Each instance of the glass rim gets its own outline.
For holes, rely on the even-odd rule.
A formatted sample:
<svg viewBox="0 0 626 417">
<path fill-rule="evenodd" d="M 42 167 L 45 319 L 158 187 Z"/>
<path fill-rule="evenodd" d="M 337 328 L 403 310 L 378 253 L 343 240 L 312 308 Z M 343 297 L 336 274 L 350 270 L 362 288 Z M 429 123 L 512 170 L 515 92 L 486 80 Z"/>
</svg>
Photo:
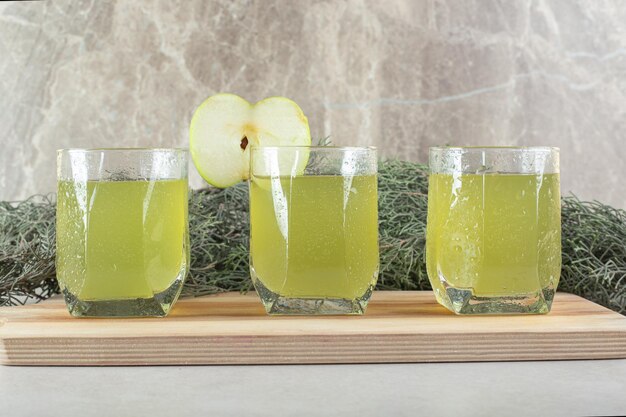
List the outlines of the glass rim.
<svg viewBox="0 0 626 417">
<path fill-rule="evenodd" d="M 188 148 L 172 148 L 156 147 L 152 148 L 148 147 L 104 147 L 100 148 L 65 148 L 57 149 L 57 153 L 100 153 L 105 152 L 109 153 L 118 152 L 131 152 L 136 153 L 158 152 L 162 152 L 181 153 L 190 151 Z"/>
<path fill-rule="evenodd" d="M 365 146 L 361 147 L 357 146 L 333 146 L 315 145 L 311 146 L 303 145 L 265 146 L 252 145 L 250 150 L 264 150 L 293 149 L 298 149 L 321 150 L 334 150 L 357 151 L 376 151 L 378 147 L 372 146 Z"/>
<path fill-rule="evenodd" d="M 546 146 L 431 146 L 428 151 L 463 151 L 467 150 L 482 151 L 496 150 L 505 151 L 533 151 L 556 152 L 560 152 L 560 148 L 556 147 Z"/>
</svg>

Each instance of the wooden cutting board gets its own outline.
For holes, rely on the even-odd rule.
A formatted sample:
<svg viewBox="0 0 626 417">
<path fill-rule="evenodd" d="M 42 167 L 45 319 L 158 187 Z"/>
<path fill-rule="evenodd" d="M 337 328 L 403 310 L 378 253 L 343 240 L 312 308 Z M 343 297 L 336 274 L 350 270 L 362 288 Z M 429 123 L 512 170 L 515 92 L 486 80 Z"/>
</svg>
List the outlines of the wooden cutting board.
<svg viewBox="0 0 626 417">
<path fill-rule="evenodd" d="M 12 365 L 141 365 L 232 364 L 343 363 L 492 361 L 618 358 L 626 358 L 626 318 L 599 305 L 570 294 L 557 293 L 552 313 L 541 316 L 456 316 L 437 304 L 431 292 L 375 292 L 365 316 L 337 316 L 315 317 L 289 316 L 267 317 L 256 294 L 229 293 L 179 301 L 169 317 L 162 319 L 76 319 L 69 316 L 61 299 L 50 300 L 39 304 L 16 307 L 0 308 L 0 363 Z"/>
</svg>

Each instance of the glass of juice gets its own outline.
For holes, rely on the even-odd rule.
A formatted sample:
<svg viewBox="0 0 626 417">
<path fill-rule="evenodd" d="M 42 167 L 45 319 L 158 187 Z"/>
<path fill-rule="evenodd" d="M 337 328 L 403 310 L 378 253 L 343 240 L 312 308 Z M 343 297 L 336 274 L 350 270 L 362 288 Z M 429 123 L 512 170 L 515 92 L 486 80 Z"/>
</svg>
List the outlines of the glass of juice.
<svg viewBox="0 0 626 417">
<path fill-rule="evenodd" d="M 251 236 L 250 243 L 250 267 L 252 280 L 268 314 L 363 314 L 377 281 L 379 265 L 377 195 L 377 157 L 375 148 L 347 147 L 295 147 L 252 147 L 251 152 L 250 213 Z"/>
<path fill-rule="evenodd" d="M 539 314 L 549 312 L 559 280 L 561 267 L 561 250 L 559 149 L 550 147 L 433 147 L 429 153 L 430 168 L 426 246 L 426 255 L 428 276 L 438 302 L 457 314 L 499 314 L 514 313 Z"/>
<path fill-rule="evenodd" d="M 57 152 L 58 195 L 57 200 L 57 249 L 56 264 L 58 281 L 70 313 L 78 317 L 110 317 L 165 316 L 178 298 L 189 266 L 188 203 L 188 151 L 183 149 L 64 149 Z"/>
</svg>

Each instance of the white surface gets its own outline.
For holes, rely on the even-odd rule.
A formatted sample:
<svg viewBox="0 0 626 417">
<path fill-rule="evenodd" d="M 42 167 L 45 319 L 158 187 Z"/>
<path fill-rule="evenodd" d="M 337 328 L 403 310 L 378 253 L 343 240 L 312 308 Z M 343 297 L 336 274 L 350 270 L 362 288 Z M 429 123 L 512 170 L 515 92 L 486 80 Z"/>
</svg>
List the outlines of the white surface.
<svg viewBox="0 0 626 417">
<path fill-rule="evenodd" d="M 415 416 L 419 415 L 494 416 L 527 415 L 531 416 L 626 415 L 626 360 L 595 361 L 507 362 L 495 363 L 353 365 L 140 367 L 63 367 L 0 367 L 0 416 L 82 416 L 216 416 L 335 416 L 344 415 L 373 416 Z"/>
</svg>

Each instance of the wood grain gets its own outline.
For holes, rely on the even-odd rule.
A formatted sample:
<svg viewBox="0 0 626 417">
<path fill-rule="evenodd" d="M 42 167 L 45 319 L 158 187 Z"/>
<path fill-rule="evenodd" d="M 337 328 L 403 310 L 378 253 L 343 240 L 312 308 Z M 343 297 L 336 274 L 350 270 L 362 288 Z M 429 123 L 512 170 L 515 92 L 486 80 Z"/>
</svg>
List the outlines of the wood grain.
<svg viewBox="0 0 626 417">
<path fill-rule="evenodd" d="M 375 292 L 366 315 L 313 317 L 291 316 L 266 316 L 256 294 L 229 293 L 179 301 L 168 318 L 160 319 L 76 319 L 69 316 L 61 299 L 50 300 L 36 305 L 0 308 L 0 363 L 12 365 L 146 365 L 334 363 L 437 362 L 626 358 L 626 318 L 599 305 L 570 294 L 558 293 L 551 314 L 538 316 L 456 316 L 437 304 L 431 292 Z"/>
</svg>

